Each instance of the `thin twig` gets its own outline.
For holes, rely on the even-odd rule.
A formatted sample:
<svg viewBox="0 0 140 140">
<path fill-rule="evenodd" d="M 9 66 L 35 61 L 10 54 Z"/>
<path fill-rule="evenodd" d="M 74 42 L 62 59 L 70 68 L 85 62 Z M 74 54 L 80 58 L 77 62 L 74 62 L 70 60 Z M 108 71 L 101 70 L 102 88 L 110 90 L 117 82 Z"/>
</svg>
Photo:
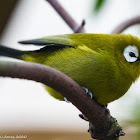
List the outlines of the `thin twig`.
<svg viewBox="0 0 140 140">
<path fill-rule="evenodd" d="M 118 34 L 122 32 L 129 27 L 137 24 L 140 24 L 140 16 L 136 16 L 138 17 L 134 17 L 123 22 L 115 28 L 112 32 L 112 34 Z"/>
<path fill-rule="evenodd" d="M 80 26 L 78 24 L 71 16 L 63 7 L 57 0 L 45 0 L 48 1 L 57 12 L 67 24 L 75 33 Z M 84 27 L 82 25 L 82 29 L 81 27 L 80 30 L 79 29 L 77 33 L 84 33 L 85 31 Z"/>
<path fill-rule="evenodd" d="M 40 82 L 51 87 L 59 92 L 65 97 L 83 113 L 88 119 L 90 123 L 90 127 L 89 132 L 91 132 L 92 136 L 98 138 L 98 140 L 117 140 L 116 137 L 114 138 L 112 137 L 117 135 L 116 134 L 120 135 L 121 130 L 116 121 L 116 120 L 111 117 L 109 113 L 105 112 L 107 111 L 99 105 L 86 94 L 85 94 L 83 89 L 74 81 L 69 77 L 59 71 L 47 66 L 40 64 L 33 63 L 29 62 L 22 63 L 20 62 L 16 62 L 0 61 L 0 76 L 6 77 L 19 78 L 31 80 L 35 81 Z M 94 132 L 91 131 L 93 131 L 94 128 Z"/>
<path fill-rule="evenodd" d="M 75 29 L 75 33 L 81 33 L 82 29 L 83 31 L 83 27 L 84 27 L 86 22 L 85 21 L 84 19 L 81 24 L 78 28 L 76 31 Z"/>
</svg>

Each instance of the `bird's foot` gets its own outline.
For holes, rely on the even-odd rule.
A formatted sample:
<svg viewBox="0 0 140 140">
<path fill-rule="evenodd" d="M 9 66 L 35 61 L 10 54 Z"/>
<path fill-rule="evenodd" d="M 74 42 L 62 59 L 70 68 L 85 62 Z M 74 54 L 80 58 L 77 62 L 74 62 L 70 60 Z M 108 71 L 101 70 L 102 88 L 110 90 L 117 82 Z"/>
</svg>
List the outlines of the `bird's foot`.
<svg viewBox="0 0 140 140">
<path fill-rule="evenodd" d="M 82 87 L 85 91 L 86 94 L 90 96 L 91 100 L 93 97 L 93 95 L 91 91 L 84 87 Z"/>
<path fill-rule="evenodd" d="M 100 106 L 104 108 L 107 114 L 110 114 L 110 110 L 106 107 L 109 105 L 101 105 L 100 103 Z"/>
<path fill-rule="evenodd" d="M 90 96 L 91 99 L 94 99 L 95 102 L 105 109 L 106 113 L 110 114 L 110 112 L 108 108 L 107 109 L 107 105 L 102 105 L 99 103 L 98 103 L 96 99 L 93 95 L 91 91 L 84 87 L 82 87 L 85 91 L 86 94 Z"/>
<path fill-rule="evenodd" d="M 93 97 L 93 95 L 91 91 L 84 87 L 82 87 L 85 91 L 86 94 L 90 96 L 91 100 Z M 70 101 L 67 101 L 69 100 L 65 97 L 64 96 L 64 101 L 68 103 L 70 103 Z"/>
</svg>

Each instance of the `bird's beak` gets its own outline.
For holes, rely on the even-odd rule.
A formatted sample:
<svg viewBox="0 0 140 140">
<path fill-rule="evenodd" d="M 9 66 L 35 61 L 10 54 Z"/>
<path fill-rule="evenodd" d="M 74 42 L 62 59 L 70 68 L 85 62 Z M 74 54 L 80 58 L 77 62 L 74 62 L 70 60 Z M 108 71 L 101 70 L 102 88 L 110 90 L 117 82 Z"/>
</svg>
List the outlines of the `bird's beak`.
<svg viewBox="0 0 140 140">
<path fill-rule="evenodd" d="M 140 58 L 138 57 L 137 56 L 137 60 L 140 61 Z"/>
</svg>

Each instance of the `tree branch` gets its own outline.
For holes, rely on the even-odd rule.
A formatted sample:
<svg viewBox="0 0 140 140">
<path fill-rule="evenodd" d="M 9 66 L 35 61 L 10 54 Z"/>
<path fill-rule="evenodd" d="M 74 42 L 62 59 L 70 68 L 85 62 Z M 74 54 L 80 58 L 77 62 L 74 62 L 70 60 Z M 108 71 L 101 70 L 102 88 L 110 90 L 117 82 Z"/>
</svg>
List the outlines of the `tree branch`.
<svg viewBox="0 0 140 140">
<path fill-rule="evenodd" d="M 118 34 L 122 32 L 126 29 L 130 27 L 131 26 L 135 25 L 136 24 L 140 24 L 140 16 L 136 16 L 138 17 L 134 17 L 123 22 L 115 28 L 112 32 L 112 34 Z"/>
<path fill-rule="evenodd" d="M 83 28 L 84 24 L 83 26 L 79 26 L 77 23 L 71 16 L 62 6 L 57 0 L 45 0 L 49 2 L 49 3 L 56 11 L 62 18 L 73 31 L 77 33 L 84 33 L 85 31 L 84 26 Z"/>
<path fill-rule="evenodd" d="M 90 123 L 90 127 L 89 131 L 94 138 L 98 138 L 98 140 L 117 140 L 117 136 L 121 135 L 122 133 L 120 126 L 117 123 L 115 119 L 111 117 L 109 113 L 102 107 L 89 97 L 79 85 L 69 77 L 57 70 L 53 68 L 40 64 L 33 63 L 29 62 L 25 62 L 21 63 L 22 62 L 16 62 L 0 61 L 0 76 L 4 77 L 8 77 L 26 79 L 35 81 L 40 82 L 51 87 L 59 92 L 65 97 L 75 106 L 87 117 Z"/>
</svg>

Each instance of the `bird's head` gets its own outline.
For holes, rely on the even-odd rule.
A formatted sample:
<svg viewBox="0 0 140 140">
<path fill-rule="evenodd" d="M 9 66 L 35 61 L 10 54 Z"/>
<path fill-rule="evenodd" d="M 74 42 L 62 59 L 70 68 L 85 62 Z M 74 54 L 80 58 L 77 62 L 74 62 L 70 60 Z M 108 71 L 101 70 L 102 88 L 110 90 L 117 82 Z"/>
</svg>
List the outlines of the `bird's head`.
<svg viewBox="0 0 140 140">
<path fill-rule="evenodd" d="M 119 66 L 122 67 L 122 70 L 127 73 L 134 78 L 134 80 L 138 78 L 140 75 L 140 39 L 136 37 L 129 35 L 118 35 L 117 40 L 116 38 L 115 49 L 115 57 L 117 60 L 119 64 L 120 62 Z"/>
</svg>

